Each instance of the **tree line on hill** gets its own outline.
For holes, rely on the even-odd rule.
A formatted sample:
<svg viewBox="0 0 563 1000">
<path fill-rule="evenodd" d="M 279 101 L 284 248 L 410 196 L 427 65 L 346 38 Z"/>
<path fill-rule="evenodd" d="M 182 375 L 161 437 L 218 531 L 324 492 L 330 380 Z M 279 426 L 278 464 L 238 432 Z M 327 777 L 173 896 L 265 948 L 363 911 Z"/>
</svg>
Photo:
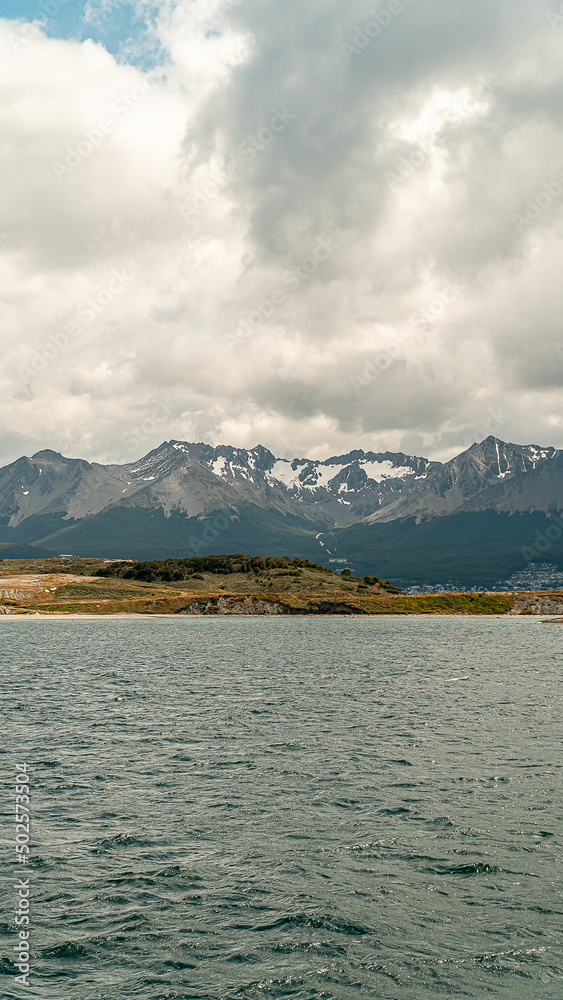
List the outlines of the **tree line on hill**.
<svg viewBox="0 0 563 1000">
<path fill-rule="evenodd" d="M 96 575 L 102 577 L 111 577 L 144 582 L 180 582 L 192 579 L 204 579 L 200 574 L 209 573 L 223 576 L 238 573 L 258 575 L 276 570 L 278 574 L 297 577 L 301 576 L 304 570 L 313 571 L 354 581 L 356 580 L 350 569 L 345 569 L 340 573 L 332 568 L 320 565 L 308 559 L 304 560 L 285 557 L 261 557 L 237 553 L 233 555 L 213 555 L 180 559 L 172 558 L 142 562 L 117 561 L 97 570 Z M 395 587 L 387 580 L 381 580 L 377 577 L 370 576 L 356 581 L 371 586 L 376 586 L 385 591 L 392 593 L 402 593 Z"/>
</svg>

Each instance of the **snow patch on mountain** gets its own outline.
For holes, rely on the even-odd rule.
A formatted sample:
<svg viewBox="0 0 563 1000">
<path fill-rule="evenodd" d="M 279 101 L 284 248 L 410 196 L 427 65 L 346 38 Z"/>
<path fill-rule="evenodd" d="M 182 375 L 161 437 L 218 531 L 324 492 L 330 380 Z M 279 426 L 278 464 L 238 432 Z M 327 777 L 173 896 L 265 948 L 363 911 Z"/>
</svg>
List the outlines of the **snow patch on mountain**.
<svg viewBox="0 0 563 1000">
<path fill-rule="evenodd" d="M 359 466 L 365 471 L 368 478 L 378 483 L 386 479 L 397 478 L 395 479 L 403 478 L 412 474 L 413 470 L 409 467 L 399 466 L 395 466 L 389 461 L 376 462 L 372 461 L 360 461 Z"/>
<path fill-rule="evenodd" d="M 341 470 L 342 466 L 328 465 L 330 466 L 321 465 L 311 470 L 311 479 L 314 477 L 316 481 L 313 483 L 308 483 L 304 484 L 307 488 L 311 489 L 326 488 L 336 477 Z"/>
<path fill-rule="evenodd" d="M 265 477 L 267 481 L 273 484 L 280 483 L 289 489 L 301 487 L 300 476 L 303 471 L 303 466 L 293 467 L 293 463 L 288 460 L 277 460 L 270 471 Z"/>
<path fill-rule="evenodd" d="M 363 471 L 368 479 L 377 484 L 390 479 L 403 479 L 414 474 L 413 468 L 402 465 L 395 465 L 389 460 L 377 461 L 366 459 L 330 463 L 294 462 L 287 460 L 277 460 L 265 477 L 270 483 L 281 484 L 291 490 L 309 490 L 328 489 L 343 470 L 356 468 Z M 348 484 L 340 482 L 338 486 L 338 492 L 354 493 L 358 491 Z M 359 488 L 364 488 L 365 480 Z"/>
<path fill-rule="evenodd" d="M 551 453 L 547 451 L 539 449 L 531 445 L 528 450 L 529 459 L 535 469 L 538 462 L 547 460 L 549 457 L 551 458 L 555 457 L 556 452 Z"/>
<path fill-rule="evenodd" d="M 211 462 L 210 465 L 212 471 L 215 475 L 220 477 L 224 477 L 225 470 L 226 464 L 226 458 L 222 456 L 215 460 Z"/>
</svg>

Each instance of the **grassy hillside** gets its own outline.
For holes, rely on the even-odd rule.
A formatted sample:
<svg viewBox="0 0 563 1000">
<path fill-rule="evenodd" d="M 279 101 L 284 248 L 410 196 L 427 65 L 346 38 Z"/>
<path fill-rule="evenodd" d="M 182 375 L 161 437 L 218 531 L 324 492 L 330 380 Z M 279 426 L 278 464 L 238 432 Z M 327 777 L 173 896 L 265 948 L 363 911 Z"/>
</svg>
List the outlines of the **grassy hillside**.
<svg viewBox="0 0 563 1000">
<path fill-rule="evenodd" d="M 310 560 L 293 559 L 288 557 L 263 557 L 239 554 L 196 557 L 182 560 L 170 558 L 164 561 L 136 562 L 131 564 L 119 561 L 96 570 L 99 576 L 141 580 L 147 582 L 181 582 L 200 578 L 202 573 L 229 578 L 234 577 L 237 585 L 244 581 L 246 589 L 264 578 L 288 581 L 290 589 L 300 589 L 303 575 L 313 578 L 320 586 L 333 585 L 338 581 L 338 585 L 355 583 L 362 589 L 374 588 L 390 593 L 402 592 L 387 580 L 382 580 L 377 577 L 355 578 L 347 568 L 341 575 L 331 568 L 320 565 Z"/>
<path fill-rule="evenodd" d="M 0 612 L 15 614 L 34 612 L 39 614 L 70 613 L 108 614 L 114 613 L 169 614 L 196 612 L 215 613 L 340 614 L 376 615 L 419 614 L 505 614 L 511 609 L 514 599 L 511 595 L 447 594 L 409 597 L 386 581 L 370 576 L 360 579 L 347 570 L 341 574 L 307 560 L 286 558 L 262 558 L 236 554 L 232 555 L 158 561 L 148 563 L 83 559 L 3 560 L 0 564 Z"/>
</svg>

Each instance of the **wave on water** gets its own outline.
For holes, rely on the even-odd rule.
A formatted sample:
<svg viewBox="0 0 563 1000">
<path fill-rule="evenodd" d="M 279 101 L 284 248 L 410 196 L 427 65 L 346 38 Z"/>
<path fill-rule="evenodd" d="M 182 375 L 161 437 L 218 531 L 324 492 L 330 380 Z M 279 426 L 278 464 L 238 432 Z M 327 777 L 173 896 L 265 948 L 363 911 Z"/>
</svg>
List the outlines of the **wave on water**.
<svg viewBox="0 0 563 1000">
<path fill-rule="evenodd" d="M 48 642 L 28 644 L 35 622 L 4 630 L 1 706 L 4 761 L 28 761 L 32 770 L 32 985 L 40 1000 L 436 1000 L 441 997 L 468 1000 L 560 1000 L 562 971 L 560 877 L 562 776 L 559 729 L 563 711 L 557 630 L 518 630 L 518 643 L 511 623 L 474 620 L 460 641 L 459 620 L 298 621 L 216 620 L 86 621 L 76 624 L 63 619 L 49 623 Z M 12 956 L 16 930 L 9 908 L 0 929 L 0 994 L 18 1000 Z M 4 801 L 12 803 L 13 777 L 4 766 Z"/>
</svg>

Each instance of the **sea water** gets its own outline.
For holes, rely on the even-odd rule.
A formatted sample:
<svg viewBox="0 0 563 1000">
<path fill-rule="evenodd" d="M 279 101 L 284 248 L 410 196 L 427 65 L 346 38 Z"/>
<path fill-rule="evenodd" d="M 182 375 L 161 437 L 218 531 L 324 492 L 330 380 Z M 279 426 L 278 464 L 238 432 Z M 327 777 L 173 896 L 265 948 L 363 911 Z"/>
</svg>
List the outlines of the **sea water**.
<svg viewBox="0 0 563 1000">
<path fill-rule="evenodd" d="M 223 618 L 35 620 L 0 620 L 3 855 L 0 994 L 7 997 L 37 996 L 44 1000 L 256 1000 L 260 998 L 434 1000 L 440 997 L 560 1000 L 563 993 L 561 848 L 562 772 L 561 627 L 516 620 L 454 619 L 237 619 Z M 17 767 L 28 763 L 30 795 L 30 972 L 28 988 L 16 982 L 18 879 L 13 818 Z"/>
</svg>

